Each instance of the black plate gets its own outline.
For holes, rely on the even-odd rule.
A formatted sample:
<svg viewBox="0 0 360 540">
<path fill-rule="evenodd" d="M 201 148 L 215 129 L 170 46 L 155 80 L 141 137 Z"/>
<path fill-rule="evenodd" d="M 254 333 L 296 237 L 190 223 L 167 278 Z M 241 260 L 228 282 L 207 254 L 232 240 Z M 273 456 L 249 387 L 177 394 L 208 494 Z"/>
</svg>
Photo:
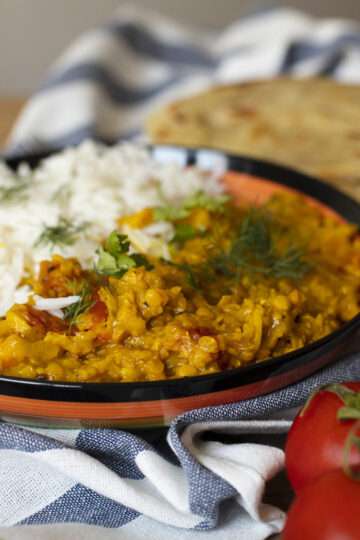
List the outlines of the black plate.
<svg viewBox="0 0 360 540">
<path fill-rule="evenodd" d="M 301 370 L 321 357 L 326 358 L 328 363 L 337 359 L 349 350 L 360 350 L 358 332 L 360 325 L 360 314 L 331 334 L 305 347 L 284 355 L 266 361 L 219 373 L 178 379 L 149 382 L 121 383 L 68 383 L 41 381 L 0 376 L 0 394 L 11 396 L 57 401 L 106 403 L 107 402 L 136 402 L 152 400 L 165 400 L 211 393 L 269 380 L 274 377 L 296 370 Z M 151 150 L 160 161 L 174 159 L 189 165 L 220 164 L 225 165 L 228 170 L 243 172 L 253 176 L 260 177 L 297 190 L 318 200 L 334 210 L 347 220 L 360 226 L 360 205 L 349 197 L 327 184 L 297 171 L 275 164 L 242 156 L 230 155 L 208 149 L 188 149 L 180 147 L 152 146 Z M 7 160 L 8 165 L 15 170 L 21 162 L 27 162 L 32 168 L 50 154 L 23 156 Z"/>
</svg>

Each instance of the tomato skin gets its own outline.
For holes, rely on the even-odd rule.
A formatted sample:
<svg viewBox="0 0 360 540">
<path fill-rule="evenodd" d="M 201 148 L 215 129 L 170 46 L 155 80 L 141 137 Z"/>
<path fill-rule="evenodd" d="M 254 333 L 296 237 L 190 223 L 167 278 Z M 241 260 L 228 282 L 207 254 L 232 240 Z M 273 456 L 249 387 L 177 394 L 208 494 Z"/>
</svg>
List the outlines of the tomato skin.
<svg viewBox="0 0 360 540">
<path fill-rule="evenodd" d="M 360 482 L 347 477 L 342 470 L 338 469 L 325 474 L 312 483 L 307 485 L 296 498 L 289 511 L 282 535 L 282 540 L 360 540 Z"/>
<path fill-rule="evenodd" d="M 96 300 L 93 305 L 90 309 L 89 311 L 91 314 L 93 318 L 96 323 L 102 322 L 106 319 L 108 312 L 106 305 L 102 300 L 96 299 Z"/>
<path fill-rule="evenodd" d="M 355 420 L 337 420 L 337 411 L 344 405 L 342 401 L 335 393 L 323 389 L 315 394 L 296 418 L 288 434 L 285 450 L 285 460 L 288 477 L 292 486 L 296 493 L 300 492 L 305 486 L 329 471 L 342 467 L 345 441 L 350 430 L 354 426 Z M 360 452 L 354 447 L 350 454 L 350 464 L 354 466 L 360 466 Z M 360 392 L 360 382 L 344 383 L 344 386 Z"/>
</svg>

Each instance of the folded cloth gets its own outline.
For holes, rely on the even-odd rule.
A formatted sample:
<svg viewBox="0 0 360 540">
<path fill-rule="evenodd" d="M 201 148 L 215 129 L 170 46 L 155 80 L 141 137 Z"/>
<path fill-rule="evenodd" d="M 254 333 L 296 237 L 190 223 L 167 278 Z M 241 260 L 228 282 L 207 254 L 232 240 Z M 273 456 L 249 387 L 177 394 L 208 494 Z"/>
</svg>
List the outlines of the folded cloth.
<svg viewBox="0 0 360 540">
<path fill-rule="evenodd" d="M 104 429 L 60 430 L 19 427 L 5 423 L 0 424 L 0 537 L 4 539 L 82 539 L 101 538 L 108 540 L 115 538 L 138 540 L 148 538 L 165 539 L 196 538 L 200 531 L 218 528 L 207 532 L 207 537 L 224 540 L 232 535 L 238 540 L 262 540 L 282 529 L 285 514 L 280 510 L 262 503 L 266 482 L 281 470 L 284 458 L 283 451 L 277 448 L 253 443 L 239 443 L 227 444 L 214 441 L 208 432 L 224 434 L 279 433 L 288 430 L 291 421 L 281 418 L 281 411 L 301 404 L 315 388 L 326 383 L 360 379 L 360 362 L 357 354 L 281 391 L 229 405 L 191 411 L 173 420 L 166 439 L 173 453 L 158 450 L 137 436 L 124 431 Z M 263 420 L 276 413 L 278 420 Z M 43 524 L 58 524 L 49 528 Z"/>
<path fill-rule="evenodd" d="M 269 10 L 233 23 L 224 31 L 219 33 L 188 29 L 143 8 L 125 6 L 120 9 L 112 21 L 101 27 L 86 33 L 75 42 L 54 65 L 40 89 L 30 100 L 13 131 L 8 150 L 13 154 L 37 152 L 78 143 L 88 137 L 110 142 L 139 133 L 145 118 L 151 109 L 167 101 L 201 90 L 209 85 L 281 75 L 303 76 L 326 75 L 345 81 L 360 82 L 360 25 L 340 20 L 317 20 L 292 9 Z"/>
<path fill-rule="evenodd" d="M 189 412 L 174 420 L 169 429 L 167 450 L 150 444 L 136 435 L 109 429 L 51 430 L 18 427 L 5 422 L 0 425 L 0 535 L 2 539 L 105 539 L 192 539 L 206 530 L 208 539 L 262 540 L 281 530 L 284 519 L 283 512 L 262 502 L 266 482 L 283 467 L 283 452 L 279 448 L 250 443 L 225 444 L 214 440 L 210 433 L 250 434 L 284 432 L 289 428 L 288 408 L 299 406 L 316 386 L 326 383 L 360 378 L 360 358 L 353 356 L 285 389 L 262 397 L 233 404 Z M 211 83 L 222 83 L 281 74 L 304 75 L 327 74 L 346 81 L 360 81 L 359 27 L 352 23 L 341 21 L 318 21 L 290 9 L 270 11 L 240 20 L 221 33 L 191 31 L 145 10 L 126 7 L 109 23 L 84 35 L 56 63 L 42 87 L 30 100 L 12 134 L 9 151 L 15 154 L 50 150 L 76 143 L 88 137 L 110 142 L 139 133 L 144 119 L 150 109 L 165 101 L 203 88 Z"/>
</svg>

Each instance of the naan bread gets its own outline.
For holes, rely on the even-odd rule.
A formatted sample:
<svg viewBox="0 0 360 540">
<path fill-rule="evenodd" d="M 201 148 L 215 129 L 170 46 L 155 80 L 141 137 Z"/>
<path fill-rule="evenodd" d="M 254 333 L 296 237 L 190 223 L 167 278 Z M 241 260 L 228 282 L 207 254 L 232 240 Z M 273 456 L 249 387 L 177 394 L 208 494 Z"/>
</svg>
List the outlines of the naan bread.
<svg viewBox="0 0 360 540">
<path fill-rule="evenodd" d="M 280 79 L 216 87 L 195 96 L 175 102 L 156 112 L 149 118 L 146 127 L 151 140 L 156 143 L 177 144 L 195 147 L 204 146 L 274 161 L 288 165 L 327 180 L 356 197 L 360 200 L 360 86 L 340 84 L 328 79 Z"/>
</svg>

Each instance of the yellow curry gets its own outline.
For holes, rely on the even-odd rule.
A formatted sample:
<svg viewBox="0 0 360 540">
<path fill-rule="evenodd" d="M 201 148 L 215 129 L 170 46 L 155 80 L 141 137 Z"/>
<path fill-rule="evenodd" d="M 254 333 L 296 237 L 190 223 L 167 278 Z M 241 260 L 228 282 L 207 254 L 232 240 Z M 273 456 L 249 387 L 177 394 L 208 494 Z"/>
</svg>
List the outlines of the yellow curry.
<svg viewBox="0 0 360 540">
<path fill-rule="evenodd" d="M 177 207 L 148 208 L 136 214 L 119 219 L 118 227 L 99 247 L 94 268 L 84 270 L 75 258 L 66 259 L 58 255 L 41 263 L 39 273 L 24 280 L 42 298 L 60 298 L 77 295 L 77 301 L 63 310 L 63 317 L 37 309 L 33 297 L 24 305 L 14 305 L 0 321 L 0 372 L 5 375 L 43 380 L 105 382 L 147 381 L 209 374 L 257 362 L 295 350 L 334 331 L 359 312 L 360 268 L 360 243 L 355 226 L 324 215 L 299 196 L 284 194 L 275 196 L 259 208 L 238 207 L 224 197 L 211 197 L 198 192 L 192 199 Z M 131 240 L 133 231 L 142 231 L 158 221 L 171 225 L 172 237 L 165 241 L 154 236 L 151 244 L 159 249 L 136 250 L 136 241 Z"/>
</svg>

